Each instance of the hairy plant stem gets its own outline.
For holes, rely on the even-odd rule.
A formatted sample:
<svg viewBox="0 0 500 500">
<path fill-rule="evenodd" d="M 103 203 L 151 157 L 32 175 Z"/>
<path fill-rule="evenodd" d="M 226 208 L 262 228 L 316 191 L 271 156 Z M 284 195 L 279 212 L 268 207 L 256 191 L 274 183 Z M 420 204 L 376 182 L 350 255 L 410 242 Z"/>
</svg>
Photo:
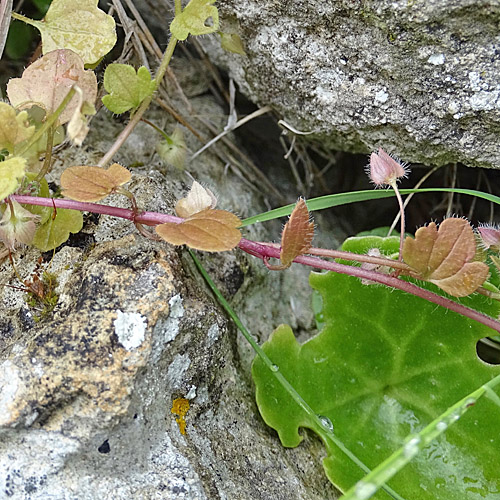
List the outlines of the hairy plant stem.
<svg viewBox="0 0 500 500">
<path fill-rule="evenodd" d="M 407 292 L 474 320 L 500 333 L 500 321 L 454 301 L 396 277 L 356 267 L 324 260 L 317 257 L 305 256 L 299 256 L 293 262 L 319 269 L 345 274 L 372 281 Z M 73 200 L 45 198 L 19 195 L 11 195 L 11 198 L 22 204 L 34 205 L 76 210 L 104 214 L 127 219 L 137 223 L 152 226 L 166 222 L 181 223 L 183 219 L 175 216 L 154 212 L 147 212 L 137 213 L 133 210 L 91 203 L 78 202 Z M 238 246 L 243 251 L 260 259 L 279 258 L 281 254 L 279 248 L 242 238 Z"/>
<path fill-rule="evenodd" d="M 51 168 L 52 153 L 54 136 L 55 130 L 55 124 L 48 128 L 47 133 L 47 138 L 45 156 L 42 168 L 34 180 L 36 182 L 40 182 L 50 170 Z"/>
<path fill-rule="evenodd" d="M 350 252 L 337 250 L 312 247 L 305 252 L 309 255 L 313 255 L 323 257 L 327 257 L 351 261 L 369 263 L 379 266 L 383 266 L 401 270 L 410 273 L 411 269 L 408 265 L 403 262 L 398 261 L 385 257 L 380 257 L 363 254 L 357 254 Z M 280 249 L 281 245 L 277 243 L 257 242 L 257 243 L 275 248 Z"/>
<path fill-rule="evenodd" d="M 403 202 L 401 195 L 397 186 L 395 180 L 392 186 L 399 204 L 400 214 L 401 225 L 400 230 L 400 240 L 399 255 L 398 260 L 402 263 L 403 257 L 404 234 L 405 232 L 405 214 Z"/>
<path fill-rule="evenodd" d="M 150 121 L 144 118 L 141 118 L 141 122 L 142 121 L 147 124 L 153 128 L 159 133 L 160 133 L 169 145 L 173 145 L 174 141 L 159 127 Z"/>
<path fill-rule="evenodd" d="M 182 5 L 181 0 L 175 0 L 175 16 L 178 16 L 182 11 Z"/>
<path fill-rule="evenodd" d="M 139 122 L 153 99 L 153 95 L 152 95 L 145 98 L 126 126 L 119 135 L 111 147 L 101 159 L 98 164 L 98 166 L 102 167 L 106 166 L 121 147 Z M 162 80 L 172 56 L 178 40 L 173 36 L 171 36 L 160 65 L 155 76 L 156 84 L 156 88 L 158 88 Z"/>
</svg>

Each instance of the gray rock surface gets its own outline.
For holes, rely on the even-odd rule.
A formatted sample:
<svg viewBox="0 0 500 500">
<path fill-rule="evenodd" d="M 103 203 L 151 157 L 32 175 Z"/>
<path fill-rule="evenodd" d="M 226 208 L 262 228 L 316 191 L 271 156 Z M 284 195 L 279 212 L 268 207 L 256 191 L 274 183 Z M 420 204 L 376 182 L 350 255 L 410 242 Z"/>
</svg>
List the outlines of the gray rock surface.
<svg viewBox="0 0 500 500">
<path fill-rule="evenodd" d="M 22 290 L 0 287 L 0 498 L 39 500 L 212 499 L 337 499 L 337 493 L 324 474 L 320 461 L 325 452 L 319 440 L 305 433 L 305 440 L 297 450 L 283 449 L 275 433 L 264 424 L 255 405 L 249 369 L 253 353 L 211 297 L 184 250 L 142 238 L 128 221 L 103 217 L 87 217 L 83 231 L 55 253 L 51 263 L 41 264 L 56 275 L 59 299 L 55 310 L 39 322 L 33 321 L 41 306 L 27 306 Z M 223 292 L 233 303 L 252 332 L 263 341 L 280 322 L 289 322 L 301 332 L 312 327 L 306 269 L 293 269 L 286 273 L 270 273 L 261 263 L 238 252 L 221 254 L 200 256 Z M 155 137 L 146 126 L 140 125 L 116 158 L 126 164 L 141 160 L 147 165 L 135 168 L 130 187 L 137 197 L 139 205 L 153 211 L 172 212 L 174 201 L 184 194 L 189 180 L 185 173 L 165 169 L 153 155 Z M 200 180 L 217 189 L 220 207 L 232 209 L 240 213 L 263 211 L 262 202 L 209 154 L 189 169 Z M 93 124 L 88 148 L 60 150 L 52 178 L 57 181 L 62 168 L 72 164 L 92 164 L 122 127 L 103 112 Z M 40 253 L 31 248 L 16 255 L 18 270 L 23 279 L 33 272 Z M 186 435 L 182 435 L 172 409 L 175 398 L 186 398 L 191 406 L 186 416 Z M 0 266 L 0 282 L 20 286 L 7 259 Z M 113 195 L 105 202 L 126 207 L 127 200 Z M 221 111 L 207 98 L 202 104 L 215 115 Z M 266 237 L 260 228 L 254 228 L 253 237 Z"/>
<path fill-rule="evenodd" d="M 243 92 L 260 105 L 270 104 L 287 123 L 299 130 L 315 132 L 312 137 L 338 150 L 366 153 L 380 146 L 409 162 L 439 165 L 457 161 L 469 166 L 500 167 L 500 150 L 497 145 L 500 128 L 500 34 L 498 28 L 500 17 L 500 2 L 496 0 L 301 0 L 291 1 L 269 0 L 219 0 L 223 31 L 240 33 L 248 57 L 223 52 L 216 37 L 204 38 L 203 43 L 214 60 L 226 67 Z"/>
</svg>

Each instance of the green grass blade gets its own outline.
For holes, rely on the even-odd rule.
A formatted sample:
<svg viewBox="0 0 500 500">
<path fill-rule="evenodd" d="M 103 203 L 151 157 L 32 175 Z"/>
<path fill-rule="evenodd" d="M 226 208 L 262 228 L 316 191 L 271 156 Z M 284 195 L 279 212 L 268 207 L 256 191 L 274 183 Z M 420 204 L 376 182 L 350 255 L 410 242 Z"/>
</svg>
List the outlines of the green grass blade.
<svg viewBox="0 0 500 500">
<path fill-rule="evenodd" d="M 321 210 L 338 206 L 357 202 L 387 198 L 395 196 L 393 189 L 389 190 L 370 190 L 341 193 L 314 198 L 306 201 L 309 210 L 314 211 Z M 400 190 L 401 194 L 436 192 L 445 192 L 463 194 L 477 197 L 500 205 L 500 197 L 480 191 L 467 189 L 453 188 L 424 188 L 422 189 L 404 189 Z M 290 215 L 296 204 L 291 204 L 275 209 L 247 218 L 242 221 L 242 227 L 261 222 L 263 222 Z"/>
</svg>

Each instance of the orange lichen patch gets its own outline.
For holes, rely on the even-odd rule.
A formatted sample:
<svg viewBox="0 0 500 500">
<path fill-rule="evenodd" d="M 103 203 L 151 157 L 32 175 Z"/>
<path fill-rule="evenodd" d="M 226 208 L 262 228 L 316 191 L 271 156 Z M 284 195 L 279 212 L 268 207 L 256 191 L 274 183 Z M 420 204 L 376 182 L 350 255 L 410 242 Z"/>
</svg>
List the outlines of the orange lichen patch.
<svg viewBox="0 0 500 500">
<path fill-rule="evenodd" d="M 186 430 L 186 425 L 185 416 L 190 408 L 189 401 L 184 398 L 175 398 L 172 404 L 171 413 L 177 415 L 176 421 L 179 427 L 180 433 L 185 436 Z"/>
</svg>

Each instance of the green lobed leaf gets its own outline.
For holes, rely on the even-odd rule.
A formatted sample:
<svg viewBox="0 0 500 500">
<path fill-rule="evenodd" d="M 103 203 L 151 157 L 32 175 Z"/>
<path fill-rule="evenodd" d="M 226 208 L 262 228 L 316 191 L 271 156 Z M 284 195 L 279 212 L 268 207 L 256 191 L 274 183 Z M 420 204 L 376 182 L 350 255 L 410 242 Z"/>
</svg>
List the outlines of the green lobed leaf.
<svg viewBox="0 0 500 500">
<path fill-rule="evenodd" d="M 83 216 L 81 212 L 76 210 L 62 209 L 58 209 L 55 219 L 51 216 L 47 219 L 45 223 L 38 227 L 32 242 L 33 245 L 44 252 L 54 249 L 66 241 L 69 237 L 70 233 L 77 233 L 83 228 Z"/>
<path fill-rule="evenodd" d="M 102 98 L 103 103 L 111 112 L 119 114 L 129 110 L 137 108 L 145 98 L 150 96 L 154 93 L 156 86 L 156 81 L 151 79 L 151 75 L 147 68 L 142 66 L 136 71 L 132 66 L 125 64 L 113 63 L 107 66 L 104 75 L 104 87 L 110 93 Z"/>
<path fill-rule="evenodd" d="M 95 64 L 114 47 L 117 39 L 114 18 L 97 8 L 98 0 L 53 0 L 45 16 L 44 20 L 40 21 L 33 20 L 17 15 L 15 17 L 35 27 L 40 31 L 42 38 L 42 50 L 44 55 L 58 49 L 69 49 L 78 54 L 83 60 L 85 64 Z"/>
<path fill-rule="evenodd" d="M 409 294 L 376 285 L 363 285 L 358 278 L 332 273 L 311 273 L 310 285 L 321 294 L 323 301 L 322 321 L 326 324 L 321 333 L 302 345 L 297 342 L 289 326 L 280 326 L 263 346 L 265 352 L 298 392 L 316 412 L 328 418 L 333 423 L 336 436 L 370 468 L 374 468 L 405 442 L 406 436 L 418 432 L 457 401 L 500 373 L 500 367 L 485 364 L 476 356 L 476 341 L 496 333 L 483 325 Z M 388 484 L 406 500 L 497 500 L 500 489 L 500 434 L 498 430 L 499 410 L 492 401 L 483 398 L 466 415 L 394 477 Z M 314 428 L 308 417 L 281 387 L 257 357 L 252 368 L 258 406 L 266 423 L 276 429 L 284 446 L 297 446 L 302 439 L 298 431 L 300 427 Z M 321 433 L 329 454 L 323 463 L 329 479 L 345 492 L 365 474 Z M 349 238 L 342 249 L 364 253 L 370 248 L 378 247 L 387 255 L 397 252 L 398 238 Z M 495 317 L 500 311 L 499 303 L 476 294 L 459 301 Z M 388 499 L 387 493 L 379 492 L 373 498 Z"/>
<path fill-rule="evenodd" d="M 190 35 L 203 35 L 212 33 L 217 31 L 219 27 L 219 19 L 217 7 L 214 6 L 215 0 L 190 0 L 187 6 L 179 13 L 174 18 L 170 26 L 170 30 L 173 36 L 179 40 L 184 40 Z"/>
</svg>

